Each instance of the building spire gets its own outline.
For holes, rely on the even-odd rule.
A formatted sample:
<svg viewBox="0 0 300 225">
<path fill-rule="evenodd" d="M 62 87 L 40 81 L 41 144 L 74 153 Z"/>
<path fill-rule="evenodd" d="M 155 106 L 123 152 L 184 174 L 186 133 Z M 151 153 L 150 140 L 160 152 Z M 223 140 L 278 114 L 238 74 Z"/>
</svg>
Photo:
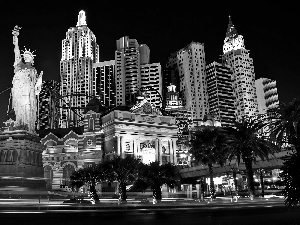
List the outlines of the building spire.
<svg viewBox="0 0 300 225">
<path fill-rule="evenodd" d="M 226 38 L 233 38 L 237 36 L 238 35 L 237 31 L 232 22 L 231 17 L 229 14 L 229 21 L 227 30 L 226 34 Z"/>
<path fill-rule="evenodd" d="M 81 10 L 79 13 L 78 18 L 77 26 L 87 25 L 86 22 L 86 20 L 85 11 Z"/>
</svg>

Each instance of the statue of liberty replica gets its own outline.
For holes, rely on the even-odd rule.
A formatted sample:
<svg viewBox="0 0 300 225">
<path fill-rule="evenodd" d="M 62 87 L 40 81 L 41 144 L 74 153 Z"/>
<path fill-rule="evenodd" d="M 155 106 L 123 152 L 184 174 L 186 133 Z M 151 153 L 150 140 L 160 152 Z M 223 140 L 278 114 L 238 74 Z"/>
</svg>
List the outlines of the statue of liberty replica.
<svg viewBox="0 0 300 225">
<path fill-rule="evenodd" d="M 15 55 L 14 70 L 15 75 L 14 75 L 12 83 L 13 84 L 12 91 L 12 106 L 15 112 L 16 117 L 15 126 L 20 127 L 31 132 L 35 133 L 35 124 L 37 117 L 37 99 L 36 95 L 38 95 L 41 89 L 42 81 L 42 73 L 38 76 L 35 68 L 33 67 L 34 63 L 34 56 L 32 51 L 25 49 L 21 55 L 18 43 L 18 38 L 20 27 L 15 26 L 13 32 L 12 31 L 13 37 L 14 51 Z"/>
<path fill-rule="evenodd" d="M 0 179 L 0 188 L 13 187 L 20 187 L 32 190 L 44 189 L 46 185 L 44 177 L 42 157 L 42 153 L 45 147 L 40 142 L 41 139 L 35 131 L 35 123 L 37 116 L 37 96 L 40 92 L 42 81 L 42 73 L 38 76 L 36 69 L 33 67 L 34 59 L 34 54 L 29 50 L 25 50 L 22 55 L 19 49 L 18 38 L 20 27 L 15 26 L 13 32 L 12 31 L 15 57 L 14 68 L 13 86 L 11 90 L 12 100 L 12 106 L 14 110 L 15 117 L 12 121 L 11 117 L 6 123 L 10 123 L 10 128 L 15 128 L 6 130 L 0 133 L 0 177 L 10 176 L 10 180 Z"/>
</svg>

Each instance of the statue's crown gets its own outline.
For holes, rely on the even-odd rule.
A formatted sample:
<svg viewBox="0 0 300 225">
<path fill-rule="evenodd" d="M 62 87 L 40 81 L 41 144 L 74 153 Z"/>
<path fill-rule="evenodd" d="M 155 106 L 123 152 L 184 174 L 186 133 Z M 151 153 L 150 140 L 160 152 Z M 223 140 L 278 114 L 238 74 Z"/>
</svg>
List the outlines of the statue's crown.
<svg viewBox="0 0 300 225">
<path fill-rule="evenodd" d="M 36 55 L 32 54 L 36 51 L 35 50 L 31 52 L 29 48 L 28 51 L 25 47 L 24 45 L 25 51 L 21 50 L 23 51 L 22 55 L 24 56 L 25 55 L 29 55 L 33 60 Z"/>
</svg>

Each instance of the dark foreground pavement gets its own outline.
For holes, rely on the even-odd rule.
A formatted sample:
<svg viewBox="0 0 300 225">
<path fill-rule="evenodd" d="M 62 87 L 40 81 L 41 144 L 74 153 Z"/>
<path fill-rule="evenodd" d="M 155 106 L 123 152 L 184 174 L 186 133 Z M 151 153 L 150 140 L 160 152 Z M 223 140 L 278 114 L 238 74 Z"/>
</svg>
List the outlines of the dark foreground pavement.
<svg viewBox="0 0 300 225">
<path fill-rule="evenodd" d="M 300 209 L 296 208 L 288 210 L 282 206 L 268 207 L 258 206 L 260 207 L 230 207 L 226 208 L 222 207 L 184 208 L 161 208 L 157 209 L 153 208 L 139 209 L 115 210 L 82 209 L 72 210 L 47 210 L 25 211 L 8 211 L 0 214 L 0 224 L 41 224 L 45 225 L 64 224 L 139 224 L 143 225 L 152 224 L 163 224 L 167 225 L 176 224 L 200 224 L 223 225 L 243 224 L 244 225 L 265 225 L 269 224 L 276 225 L 296 225 L 300 224 Z"/>
<path fill-rule="evenodd" d="M 239 199 L 238 202 L 231 202 L 230 198 L 219 198 L 212 202 L 209 201 L 201 202 L 189 199 L 178 199 L 174 200 L 170 199 L 159 204 L 143 203 L 133 200 L 129 200 L 127 204 L 122 204 L 118 205 L 116 201 L 102 200 L 100 204 L 95 205 L 85 204 L 63 204 L 61 200 L 41 201 L 38 203 L 36 199 L 26 200 L 14 200 L 0 199 L 0 224 L 41 224 L 45 225 L 50 224 L 114 224 L 163 224 L 167 225 L 176 224 L 197 224 L 226 225 L 238 224 L 241 225 L 258 225 L 262 224 L 283 225 L 300 225 L 300 207 L 296 207 L 288 210 L 284 205 L 283 199 L 279 198 L 260 199 L 258 198 L 252 201 L 248 199 Z"/>
</svg>

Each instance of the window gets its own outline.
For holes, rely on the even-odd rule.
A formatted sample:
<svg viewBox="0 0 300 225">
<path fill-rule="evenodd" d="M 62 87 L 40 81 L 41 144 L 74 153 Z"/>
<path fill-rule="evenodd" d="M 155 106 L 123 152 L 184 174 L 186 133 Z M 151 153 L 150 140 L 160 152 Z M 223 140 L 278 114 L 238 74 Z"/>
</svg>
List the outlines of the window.
<svg viewBox="0 0 300 225">
<path fill-rule="evenodd" d="M 93 131 L 94 129 L 94 120 L 95 119 L 91 118 L 90 117 L 88 127 L 88 131 Z"/>
</svg>

